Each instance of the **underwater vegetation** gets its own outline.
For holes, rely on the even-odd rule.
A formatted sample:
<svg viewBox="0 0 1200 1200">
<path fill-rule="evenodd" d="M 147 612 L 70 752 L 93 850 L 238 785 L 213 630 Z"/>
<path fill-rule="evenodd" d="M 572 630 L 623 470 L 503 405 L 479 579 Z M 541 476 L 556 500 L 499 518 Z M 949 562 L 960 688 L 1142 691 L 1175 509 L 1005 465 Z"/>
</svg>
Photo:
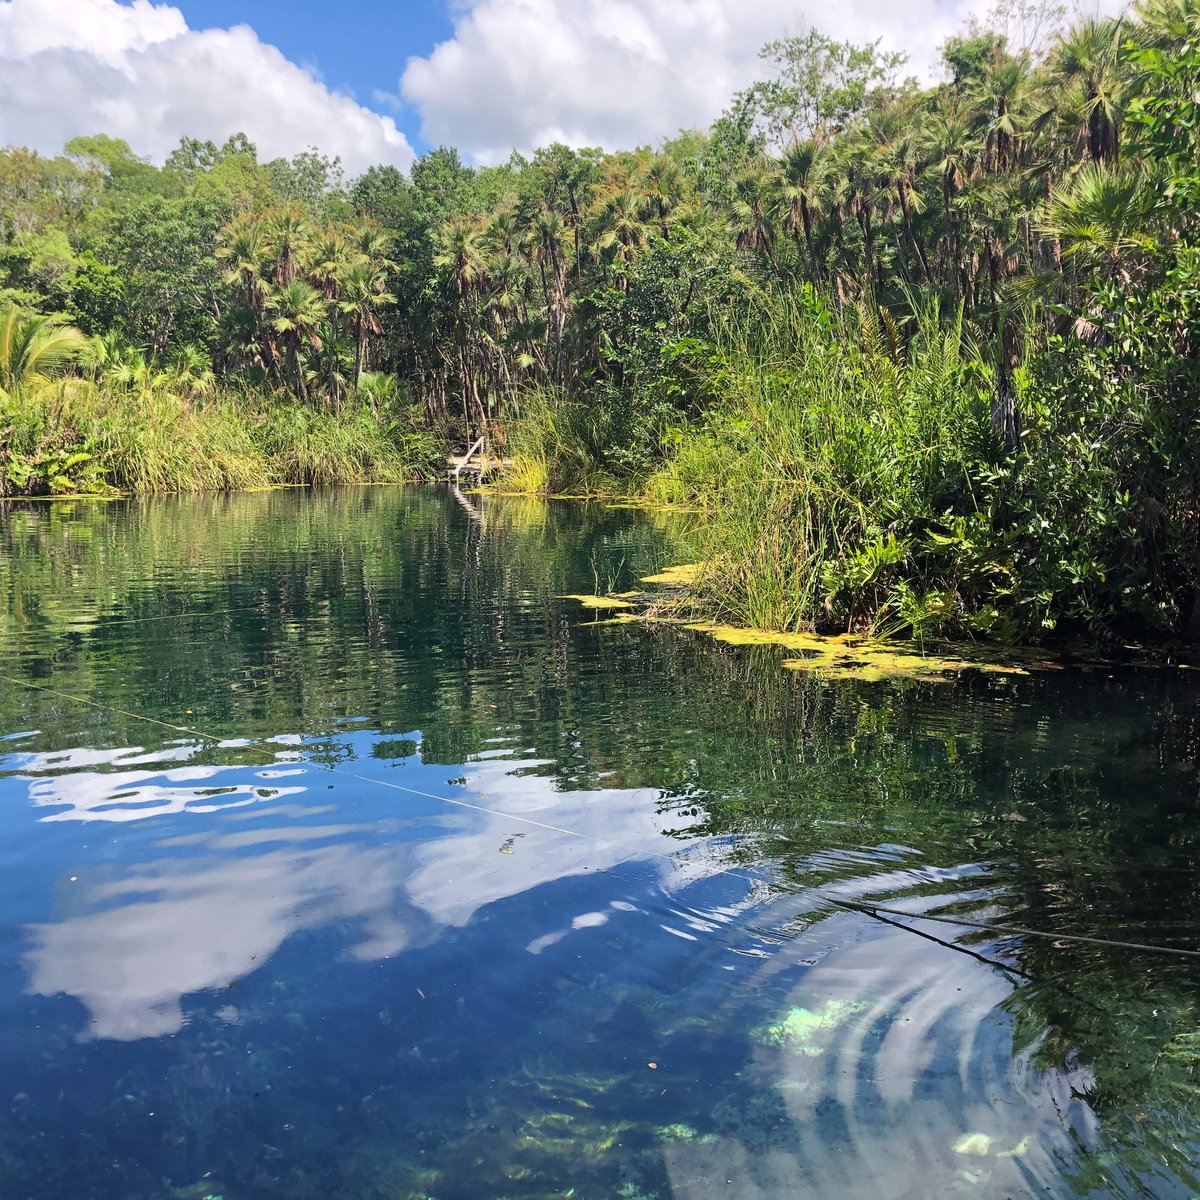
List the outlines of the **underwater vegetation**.
<svg viewBox="0 0 1200 1200">
<path fill-rule="evenodd" d="M 782 1018 L 755 1031 L 753 1035 L 761 1043 L 814 1057 L 821 1055 L 848 1019 L 865 1008 L 863 1003 L 828 998 L 816 1011 L 796 1006 L 789 1008 Z"/>
</svg>

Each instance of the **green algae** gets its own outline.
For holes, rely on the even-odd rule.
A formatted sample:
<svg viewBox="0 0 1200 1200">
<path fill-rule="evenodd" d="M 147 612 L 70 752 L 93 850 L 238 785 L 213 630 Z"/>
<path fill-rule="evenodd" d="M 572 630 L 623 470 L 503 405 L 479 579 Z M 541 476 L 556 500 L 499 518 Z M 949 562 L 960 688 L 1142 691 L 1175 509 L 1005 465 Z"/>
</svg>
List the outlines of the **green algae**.
<svg viewBox="0 0 1200 1200">
<path fill-rule="evenodd" d="M 793 1051 L 813 1058 L 824 1053 L 833 1034 L 851 1017 L 866 1007 L 863 1003 L 829 999 L 817 1012 L 798 1006 L 791 1007 L 778 1022 L 772 1023 L 755 1030 L 752 1036 L 760 1043 Z"/>
<path fill-rule="evenodd" d="M 641 578 L 642 583 L 667 586 L 687 586 L 695 583 L 704 567 L 704 563 L 692 563 L 670 566 L 655 574 L 649 575 Z"/>
<path fill-rule="evenodd" d="M 874 639 L 850 633 L 826 636 L 808 632 L 785 632 L 697 621 L 678 614 L 678 598 L 669 592 L 663 597 L 630 591 L 606 596 L 568 596 L 592 610 L 627 610 L 613 613 L 614 622 L 668 623 L 701 633 L 725 644 L 743 646 L 775 646 L 790 653 L 781 663 L 788 670 L 807 672 L 827 679 L 881 682 L 896 680 L 950 682 L 967 670 L 994 675 L 1027 675 L 1035 671 L 1061 670 L 1064 665 L 1035 651 L 926 644 Z M 672 589 L 684 589 L 695 583 L 706 564 L 690 563 L 672 566 L 642 578 L 640 583 Z"/>
<path fill-rule="evenodd" d="M 987 656 L 967 647 L 924 649 L 910 643 L 878 641 L 849 634 L 826 636 L 808 633 L 788 633 L 700 623 L 687 623 L 686 628 L 705 633 L 716 640 L 732 645 L 774 645 L 796 654 L 783 661 L 783 666 L 792 670 L 811 672 L 829 678 L 879 682 L 896 678 L 947 681 L 964 671 L 973 670 L 1002 675 L 1027 675 L 1032 670 L 1058 669 L 1060 665 L 1030 656 Z"/>
<path fill-rule="evenodd" d="M 617 596 L 572 594 L 561 597 L 565 599 L 575 600 L 585 608 L 597 610 L 618 609 L 626 609 L 634 607 L 631 601 Z"/>
</svg>

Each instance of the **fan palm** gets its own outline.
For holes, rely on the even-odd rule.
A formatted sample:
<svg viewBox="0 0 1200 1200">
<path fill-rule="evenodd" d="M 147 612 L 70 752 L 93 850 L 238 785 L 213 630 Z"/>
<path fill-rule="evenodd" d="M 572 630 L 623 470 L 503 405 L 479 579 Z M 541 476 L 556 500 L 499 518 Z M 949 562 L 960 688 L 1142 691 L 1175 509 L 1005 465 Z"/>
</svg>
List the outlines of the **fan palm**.
<svg viewBox="0 0 1200 1200">
<path fill-rule="evenodd" d="M 309 224 L 300 210 L 285 210 L 276 214 L 269 228 L 269 239 L 276 258 L 274 281 L 277 285 L 286 286 L 295 281 L 299 268 L 299 259 L 306 250 L 310 237 Z"/>
<path fill-rule="evenodd" d="M 813 239 L 814 219 L 819 214 L 820 204 L 819 182 L 823 164 L 822 146 L 814 139 L 809 139 L 792 145 L 785 153 L 781 163 L 782 179 L 779 189 L 778 202 L 782 211 L 782 228 L 796 240 L 798 255 L 801 235 L 813 278 L 817 278 L 818 272 Z"/>
<path fill-rule="evenodd" d="M 319 345 L 318 329 L 326 316 L 325 305 L 319 293 L 304 280 L 294 280 L 272 292 L 269 303 L 272 318 L 270 323 L 285 345 L 289 371 L 294 381 L 298 398 L 307 403 L 308 395 L 302 358 L 302 349 L 305 344 Z"/>
<path fill-rule="evenodd" d="M 984 63 L 971 92 L 978 124 L 984 139 L 984 168 L 995 173 L 1006 173 L 1017 164 L 1019 142 L 1027 117 L 1030 75 L 1027 59 L 1010 57 L 999 45 Z"/>
<path fill-rule="evenodd" d="M 619 262 L 628 262 L 647 241 L 652 231 L 647 219 L 648 197 L 633 186 L 627 185 L 608 190 L 597 203 L 598 234 L 594 244 L 598 255 L 612 258 Z"/>
<path fill-rule="evenodd" d="M 308 278 L 327 300 L 337 300 L 341 288 L 342 275 L 354 260 L 354 253 L 345 238 L 335 230 L 329 227 L 312 244 L 309 264 L 306 273 Z"/>
<path fill-rule="evenodd" d="M 1051 54 L 1052 79 L 1059 89 L 1078 92 L 1078 103 L 1074 106 L 1081 117 L 1077 141 L 1080 148 L 1090 160 L 1101 161 L 1117 158 L 1119 153 L 1119 133 L 1128 87 L 1128 75 L 1119 61 L 1121 21 L 1089 18 L 1078 23 L 1059 38 Z"/>
<path fill-rule="evenodd" d="M 356 389 L 358 397 L 369 404 L 373 412 L 377 412 L 381 409 L 396 409 L 404 398 L 404 391 L 395 377 L 380 371 L 364 371 L 360 377 Z"/>
<path fill-rule="evenodd" d="M 228 267 L 223 276 L 223 282 L 230 287 L 242 287 L 246 307 L 255 314 L 261 313 L 265 299 L 262 266 L 266 251 L 265 227 L 262 218 L 256 215 L 247 215 L 233 219 L 222 231 L 222 240 L 216 251 L 216 257 L 227 263 Z"/>
<path fill-rule="evenodd" d="M 28 313 L 14 306 L 0 310 L 0 391 L 16 398 L 23 390 L 44 384 L 65 372 L 86 349 L 89 340 L 79 330 L 52 317 Z"/>
<path fill-rule="evenodd" d="M 367 346 L 369 338 L 382 332 L 379 316 L 380 309 L 396 303 L 395 297 L 386 290 L 386 275 L 381 267 L 364 261 L 351 266 L 342 276 L 342 290 L 338 308 L 348 318 L 355 345 L 354 385 L 359 386 L 365 367 Z"/>
<path fill-rule="evenodd" d="M 1157 243 L 1163 216 L 1162 192 L 1166 189 L 1143 168 L 1116 169 L 1100 163 L 1091 163 L 1081 171 L 1071 190 L 1058 193 L 1049 204 L 1042 222 L 1043 232 L 1062 241 L 1064 257 L 1073 257 L 1106 276 L 1127 283 L 1140 273 Z"/>
<path fill-rule="evenodd" d="M 454 292 L 461 299 L 480 289 L 486 276 L 488 263 L 482 228 L 476 219 L 463 218 L 449 221 L 439 229 L 436 236 L 437 250 L 433 259 L 434 267 L 448 275 Z"/>
<path fill-rule="evenodd" d="M 774 252 L 776 230 L 770 214 L 778 209 L 778 178 L 772 168 L 764 160 L 752 164 L 733 181 L 733 196 L 731 214 L 738 250 L 758 252 L 765 256 L 774 270 L 778 271 L 778 262 Z"/>
<path fill-rule="evenodd" d="M 1188 39 L 1200 36 L 1200 0 L 1140 0 L 1133 8 L 1138 19 L 1138 39 L 1142 44 L 1165 50 L 1171 49 Z"/>
</svg>

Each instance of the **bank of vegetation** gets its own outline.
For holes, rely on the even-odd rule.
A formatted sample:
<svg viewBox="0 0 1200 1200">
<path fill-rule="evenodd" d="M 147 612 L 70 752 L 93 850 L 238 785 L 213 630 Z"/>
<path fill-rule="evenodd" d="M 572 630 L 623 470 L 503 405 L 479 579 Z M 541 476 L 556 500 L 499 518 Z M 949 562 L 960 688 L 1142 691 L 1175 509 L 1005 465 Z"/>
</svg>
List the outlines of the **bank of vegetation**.
<svg viewBox="0 0 1200 1200">
<path fill-rule="evenodd" d="M 264 163 L 241 136 L 221 146 L 185 140 L 160 169 L 104 136 L 75 140 L 58 159 L 10 148 L 0 158 L 0 377 L 0 493 L 115 487 L 151 491 L 418 475 L 481 436 L 507 465 L 498 485 L 512 490 L 633 495 L 696 509 L 707 543 L 701 601 L 721 617 L 759 625 L 1025 639 L 1082 629 L 1102 638 L 1200 633 L 1200 324 L 1200 260 L 1196 244 L 1200 11 L 1193 0 L 1143 0 L 1119 19 L 1070 19 L 1051 3 L 1004 0 L 991 16 L 942 47 L 942 82 L 921 86 L 881 47 L 834 42 L 813 29 L 764 48 L 762 80 L 736 96 L 712 128 L 618 154 L 556 145 L 476 169 L 443 147 L 420 158 L 408 174 L 378 166 L 348 185 L 320 153 Z"/>
</svg>

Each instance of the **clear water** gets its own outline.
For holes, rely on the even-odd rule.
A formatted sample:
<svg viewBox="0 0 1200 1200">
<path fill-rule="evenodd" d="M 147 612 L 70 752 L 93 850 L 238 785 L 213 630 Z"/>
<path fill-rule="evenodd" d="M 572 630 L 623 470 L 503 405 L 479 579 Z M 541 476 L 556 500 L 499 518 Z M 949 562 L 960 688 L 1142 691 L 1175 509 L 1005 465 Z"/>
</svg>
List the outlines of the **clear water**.
<svg viewBox="0 0 1200 1200">
<path fill-rule="evenodd" d="M 619 588 L 680 555 L 670 525 L 638 513 L 387 488 L 107 504 L 0 507 L 0 957 L 0 1197 L 36 1200 L 372 1200 L 520 1198 L 1191 1196 L 1198 1190 L 1198 961 L 917 922 L 889 923 L 830 905 L 831 894 L 988 922 L 1180 947 L 1200 945 L 1197 837 L 1200 692 L 1189 674 L 1170 670 L 965 679 L 955 685 L 826 683 L 782 671 L 774 651 L 720 646 L 692 633 L 601 625 L 562 594 Z"/>
</svg>

